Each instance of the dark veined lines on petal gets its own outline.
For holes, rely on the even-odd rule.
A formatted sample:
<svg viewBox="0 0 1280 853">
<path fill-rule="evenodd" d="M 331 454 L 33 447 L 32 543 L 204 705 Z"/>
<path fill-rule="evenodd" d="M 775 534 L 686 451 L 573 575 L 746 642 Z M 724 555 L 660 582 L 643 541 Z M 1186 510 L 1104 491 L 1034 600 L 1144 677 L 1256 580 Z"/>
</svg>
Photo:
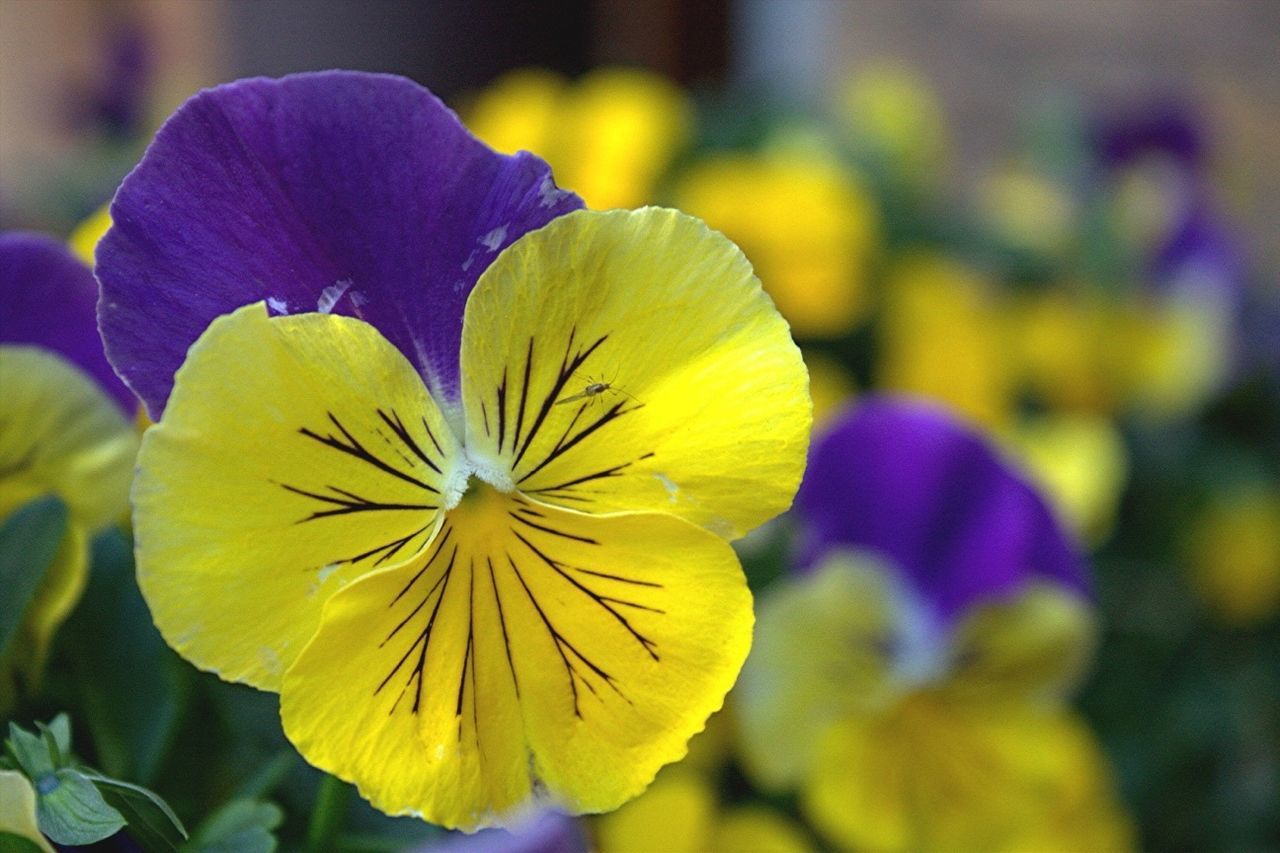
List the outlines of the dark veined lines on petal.
<svg viewBox="0 0 1280 853">
<path fill-rule="evenodd" d="M 395 456 L 392 463 L 367 448 L 331 411 L 326 414 L 336 431 L 322 433 L 303 426 L 298 430 L 299 434 L 337 452 L 355 459 L 382 473 L 432 495 L 439 496 L 439 489 L 427 482 L 428 472 L 441 473 L 444 454 L 436 437 L 424 417 L 420 421 L 425 438 L 415 438 L 395 409 L 386 410 L 379 408 L 374 411 L 389 433 L 377 426 L 373 432 Z M 355 513 L 379 511 L 436 511 L 439 507 L 436 497 L 427 497 L 422 501 L 389 501 L 368 497 L 346 488 L 329 484 L 314 489 L 276 482 L 286 491 L 315 501 L 320 506 L 296 523 Z M 377 565 L 389 559 L 430 528 L 428 524 L 406 537 L 392 540 L 363 553 L 337 561 L 352 563 L 378 557 Z M 427 440 L 435 451 L 435 459 L 428 449 Z"/>
<path fill-rule="evenodd" d="M 523 369 L 518 371 L 519 381 L 518 396 L 509 382 L 509 370 L 504 367 L 501 378 L 494 391 L 496 437 L 491 429 L 489 408 L 484 398 L 480 402 L 482 424 L 487 435 L 496 438 L 498 452 L 512 454 L 511 466 L 517 485 L 522 485 L 579 444 L 625 415 L 642 408 L 644 404 L 629 396 L 599 410 L 598 403 L 589 397 L 578 404 L 563 431 L 542 458 L 534 461 L 527 458 L 528 452 L 545 425 L 554 407 L 565 395 L 571 379 L 582 372 L 591 358 L 610 337 L 606 333 L 588 343 L 577 341 L 576 327 L 570 333 L 554 379 L 539 403 L 532 387 L 534 363 L 538 350 L 535 339 L 531 336 L 526 350 Z M 634 459 L 552 485 L 528 490 L 532 493 L 553 501 L 588 502 L 590 492 L 582 488 L 586 484 L 606 478 L 620 476 L 631 466 L 654 455 L 650 451 Z"/>
<path fill-rule="evenodd" d="M 394 608 L 414 589 L 422 590 L 413 605 L 379 643 L 379 649 L 388 646 L 416 620 L 419 628 L 373 693 L 377 695 L 399 680 L 399 691 L 387 714 L 406 706 L 415 714 L 421 709 L 427 684 L 428 651 L 443 603 L 450 587 L 461 589 L 462 580 L 451 582 L 454 572 L 467 568 L 467 638 L 453 701 L 460 740 L 463 735 L 462 718 L 469 701 L 473 727 L 478 741 L 477 651 L 475 616 L 477 594 L 492 594 L 507 665 L 517 701 L 521 694 L 518 658 L 508 622 L 511 586 L 505 596 L 498 578 L 504 572 L 517 583 L 552 643 L 563 669 L 575 716 L 583 718 L 581 699 L 586 692 L 604 701 L 600 691 L 604 686 L 630 705 L 619 679 L 582 646 L 583 638 L 569 637 L 537 594 L 533 572 L 544 569 L 561 578 L 620 625 L 649 659 L 659 663 L 658 644 L 640 630 L 622 609 L 662 616 L 666 610 L 635 597 L 663 590 L 662 583 L 572 565 L 551 556 L 556 538 L 598 547 L 599 541 L 555 529 L 547 523 L 531 522 L 529 517 L 545 519 L 545 514 L 517 498 L 515 510 L 509 513 L 514 522 L 527 528 L 523 533 L 514 526 L 511 531 L 527 553 L 521 554 L 505 549 L 497 562 L 489 555 L 462 554 L 447 519 L 427 560 L 391 601 L 389 608 Z M 477 569 L 488 572 L 487 592 L 482 578 L 477 587 Z M 412 689 L 412 703 L 403 701 Z M 619 591 L 619 587 L 633 591 L 629 595 Z M 534 542 L 544 536 L 550 542 Z"/>
</svg>

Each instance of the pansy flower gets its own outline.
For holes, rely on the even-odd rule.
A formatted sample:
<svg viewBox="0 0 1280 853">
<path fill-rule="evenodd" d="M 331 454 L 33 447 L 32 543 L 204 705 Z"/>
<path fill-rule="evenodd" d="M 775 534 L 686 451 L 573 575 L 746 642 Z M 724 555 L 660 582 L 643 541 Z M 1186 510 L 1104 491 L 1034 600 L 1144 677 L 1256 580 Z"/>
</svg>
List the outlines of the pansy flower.
<svg viewBox="0 0 1280 853">
<path fill-rule="evenodd" d="M 639 793 L 721 703 L 747 652 L 752 621 L 750 597 L 729 542 L 787 507 L 803 469 L 810 415 L 803 364 L 784 324 L 736 247 L 698 221 L 672 210 L 590 212 L 554 185 L 546 165 L 530 154 L 499 155 L 475 140 L 431 94 L 401 77 L 331 72 L 239 82 L 200 93 L 171 118 L 112 203 L 113 226 L 98 249 L 102 328 L 112 362 L 160 420 L 144 438 L 133 496 L 139 582 L 163 636 L 188 660 L 223 677 L 280 693 L 284 731 L 310 762 L 356 784 L 377 807 L 467 829 L 512 821 L 536 803 L 576 812 L 608 810 Z"/>
<path fill-rule="evenodd" d="M 103 354 L 94 316 L 97 289 L 90 270 L 55 238 L 33 233 L 12 232 L 0 235 L 0 292 L 6 307 L 0 314 L 0 491 L 0 525 L 11 519 L 19 509 L 46 495 L 56 495 L 68 508 L 65 535 L 48 565 L 31 567 L 30 586 L 21 579 L 7 578 L 5 595 L 26 598 L 21 623 L 0 637 L 0 710 L 9 706 L 38 680 L 52 637 L 78 599 L 87 577 L 88 535 L 125 515 L 136 441 L 126 416 L 133 413 L 137 401 L 112 372 Z"/>
<path fill-rule="evenodd" d="M 735 696 L 745 763 L 755 781 L 769 789 L 799 788 L 801 807 L 817 829 L 840 847 L 863 849 L 1108 849 L 1125 844 L 1125 824 L 1111 797 L 1105 765 L 1084 726 L 1062 709 L 1061 698 L 1080 673 L 1091 649 L 1092 627 L 1083 557 L 1037 493 L 987 442 L 937 407 L 919 402 L 870 398 L 845 415 L 817 443 L 796 507 L 806 540 L 801 573 L 761 598 L 756 643 Z"/>
</svg>

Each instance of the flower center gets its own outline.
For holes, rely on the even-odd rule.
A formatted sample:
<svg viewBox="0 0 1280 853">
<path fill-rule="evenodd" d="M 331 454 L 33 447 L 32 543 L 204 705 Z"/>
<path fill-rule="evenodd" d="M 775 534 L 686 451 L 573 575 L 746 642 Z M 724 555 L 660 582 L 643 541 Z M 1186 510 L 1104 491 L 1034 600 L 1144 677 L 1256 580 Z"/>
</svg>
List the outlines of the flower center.
<svg viewBox="0 0 1280 853">
<path fill-rule="evenodd" d="M 442 509 L 446 512 L 453 509 L 482 489 L 487 492 L 510 494 L 516 491 L 516 486 L 508 466 L 501 461 L 493 459 L 473 449 L 464 449 L 459 463 L 449 475 L 442 490 Z"/>
</svg>

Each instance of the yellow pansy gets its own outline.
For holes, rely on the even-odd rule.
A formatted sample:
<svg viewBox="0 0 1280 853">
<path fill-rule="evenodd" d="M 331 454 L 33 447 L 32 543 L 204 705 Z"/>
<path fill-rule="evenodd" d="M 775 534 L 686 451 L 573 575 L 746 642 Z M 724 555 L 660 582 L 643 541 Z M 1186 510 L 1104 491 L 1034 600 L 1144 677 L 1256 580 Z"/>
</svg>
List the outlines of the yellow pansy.
<svg viewBox="0 0 1280 853">
<path fill-rule="evenodd" d="M 650 71 L 628 68 L 601 68 L 589 73 L 573 84 L 555 73 L 534 69 L 520 69 L 500 78 L 478 96 L 465 118 L 475 134 L 501 152 L 531 151 L 547 159 L 560 185 L 572 186 L 591 208 L 635 207 L 653 201 L 656 184 L 689 138 L 694 116 L 686 95 L 667 79 Z"/>
<path fill-rule="evenodd" d="M 1086 605 L 1075 595 L 1047 582 L 1030 583 L 1019 594 L 977 605 L 949 625 L 885 565 L 865 554 L 845 553 L 831 557 L 808 577 L 783 582 L 760 601 L 757 641 L 733 701 L 740 721 L 742 756 L 751 778 L 769 790 L 799 789 L 801 808 L 816 829 L 842 850 L 981 849 L 1011 850 L 1042 849 L 1126 849 L 1131 843 L 1123 814 L 1115 803 L 1107 768 L 1087 731 L 1059 704 L 1064 691 L 1078 680 L 1092 650 L 1093 624 Z"/>
<path fill-rule="evenodd" d="M 866 276 L 878 236 L 877 213 L 856 178 L 832 159 L 784 149 L 774 154 L 720 154 L 703 159 L 679 177 L 673 193 L 678 206 L 701 217 L 739 244 L 750 258 L 778 307 L 800 337 L 829 338 L 850 332 L 867 310 Z"/>
<path fill-rule="evenodd" d="M 839 95 L 837 109 L 845 127 L 855 141 L 897 182 L 926 189 L 937 183 L 944 168 L 948 142 L 945 120 L 940 103 L 925 81 L 913 71 L 900 65 L 879 64 L 868 67 L 848 77 Z"/>
<path fill-rule="evenodd" d="M 109 205 L 105 204 L 77 225 L 68 239 L 68 244 L 75 256 L 87 266 L 91 268 L 94 263 L 94 252 L 98 243 L 110 228 L 111 224 Z"/>
<path fill-rule="evenodd" d="M 1194 587 L 1217 617 L 1229 625 L 1247 627 L 1259 624 L 1273 617 L 1280 605 L 1280 491 L 1273 486 L 1253 485 L 1217 494 L 1193 525 L 1187 548 Z"/>
<path fill-rule="evenodd" d="M 1100 543 L 1109 535 L 1128 476 L 1128 454 L 1118 429 L 1109 419 L 1091 414 L 1064 412 L 1026 418 L 1013 425 L 1004 437 L 1014 456 L 1021 460 L 1068 522 L 1092 543 Z"/>
<path fill-rule="evenodd" d="M 642 796 L 615 812 L 595 821 L 599 853 L 789 853 L 807 853 L 813 849 L 802 831 L 790 821 L 762 806 L 721 807 L 712 784 L 704 775 L 681 765 L 667 768 Z"/>
<path fill-rule="evenodd" d="M 810 379 L 810 388 L 814 409 L 814 420 L 815 428 L 819 427 L 847 406 L 856 394 L 857 388 L 853 377 L 848 369 L 836 359 L 812 350 L 806 350 L 803 355 Z"/>
<path fill-rule="evenodd" d="M 71 612 L 87 580 L 88 541 L 90 534 L 120 517 L 124 513 L 137 440 L 119 409 L 86 373 L 50 351 L 39 347 L 0 345 L 0 476 L 0 520 L 41 495 L 56 494 L 68 507 L 68 525 L 63 539 L 34 596 L 13 641 L 0 660 L 0 709 L 9 708 L 18 695 L 37 685 L 55 631 Z"/>
<path fill-rule="evenodd" d="M 1010 334 L 1005 315 L 989 285 L 977 273 L 949 259 L 930 254 L 915 254 L 899 259 L 886 284 L 876 381 L 881 389 L 925 396 L 948 403 L 961 413 L 989 427 L 1001 427 L 1011 418 L 1017 377 L 1010 356 Z"/>
<path fill-rule="evenodd" d="M 642 792 L 662 765 L 678 759 L 733 683 L 750 644 L 751 598 L 729 542 L 787 508 L 802 473 L 810 419 L 804 367 L 786 328 L 736 246 L 687 215 L 652 209 L 569 213 L 513 242 L 484 271 L 467 300 L 461 334 L 459 398 L 436 397 L 414 366 L 373 327 L 355 318 L 317 313 L 273 317 L 258 303 L 216 320 L 191 348 L 160 421 L 145 436 L 134 493 L 139 581 L 163 636 L 185 657 L 220 676 L 280 693 L 284 731 L 311 763 L 355 784 L 380 809 L 466 829 L 509 822 L 539 802 L 574 813 L 607 811 Z"/>
</svg>

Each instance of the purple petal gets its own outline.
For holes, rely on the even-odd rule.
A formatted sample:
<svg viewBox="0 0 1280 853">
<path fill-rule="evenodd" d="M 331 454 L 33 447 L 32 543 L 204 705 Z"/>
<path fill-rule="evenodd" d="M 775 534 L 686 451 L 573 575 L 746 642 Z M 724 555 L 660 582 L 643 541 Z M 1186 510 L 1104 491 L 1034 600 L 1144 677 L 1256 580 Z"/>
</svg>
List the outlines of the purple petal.
<svg viewBox="0 0 1280 853">
<path fill-rule="evenodd" d="M 418 853 L 587 853 L 586 839 L 576 822 L 567 816 L 549 811 L 542 811 L 532 816 L 526 821 L 507 830 L 501 829 L 484 830 L 471 836 L 456 835 L 443 842 L 425 847 Z"/>
<path fill-rule="evenodd" d="M 1088 586 L 1082 554 L 1037 492 L 983 438 L 938 407 L 920 401 L 870 397 L 839 419 L 815 445 L 796 504 L 807 538 L 803 564 L 811 565 L 832 548 L 854 547 L 877 551 L 899 569 L 945 622 L 981 601 L 1010 596 L 1034 577 L 1048 578 L 1083 593 Z"/>
<path fill-rule="evenodd" d="M 96 319 L 97 285 L 90 270 L 60 241 L 45 235 L 26 232 L 0 233 L 0 296 L 5 307 L 0 313 L 0 343 L 37 345 L 62 355 L 94 378 L 103 390 L 119 402 L 125 413 L 132 418 L 139 402 L 115 374 L 105 357 Z"/>
<path fill-rule="evenodd" d="M 1191 104 L 1179 99 L 1157 99 L 1134 105 L 1127 105 L 1097 118 L 1090 129 L 1092 147 L 1105 168 L 1124 168 L 1145 155 L 1159 154 L 1172 158 L 1189 170 L 1196 170 L 1204 162 L 1207 148 L 1200 118 Z"/>
<path fill-rule="evenodd" d="M 555 189 L 547 164 L 528 153 L 501 156 L 477 141 L 433 95 L 407 79 L 385 75 L 337 71 L 242 81 L 208 90 L 191 99 L 164 125 L 137 168 L 125 180 L 111 207 L 114 225 L 99 247 L 97 272 L 103 289 L 99 313 L 109 359 L 158 417 L 187 349 L 214 318 L 248 303 L 264 299 L 276 314 L 329 310 L 359 316 L 373 324 L 417 366 L 436 398 L 458 399 L 458 353 L 465 300 L 478 277 L 500 250 L 524 233 L 582 205 L 577 196 Z"/>
</svg>

